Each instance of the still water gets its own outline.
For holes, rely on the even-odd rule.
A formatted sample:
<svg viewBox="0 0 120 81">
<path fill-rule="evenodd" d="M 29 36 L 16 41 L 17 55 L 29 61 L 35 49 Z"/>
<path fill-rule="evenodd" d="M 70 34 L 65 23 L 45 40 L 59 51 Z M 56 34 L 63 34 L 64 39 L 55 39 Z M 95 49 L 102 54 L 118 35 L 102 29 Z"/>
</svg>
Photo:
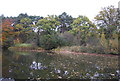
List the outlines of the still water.
<svg viewBox="0 0 120 81">
<path fill-rule="evenodd" d="M 118 60 L 118 56 L 110 56 L 92 55 L 87 55 L 81 54 L 77 55 L 71 54 L 60 54 L 49 52 L 17 52 L 3 51 L 2 62 L 2 73 L 3 77 L 18 79 L 28 79 L 32 78 L 45 79 L 55 79 L 59 78 L 64 79 L 101 79 L 116 79 L 120 78 L 120 72 Z"/>
</svg>

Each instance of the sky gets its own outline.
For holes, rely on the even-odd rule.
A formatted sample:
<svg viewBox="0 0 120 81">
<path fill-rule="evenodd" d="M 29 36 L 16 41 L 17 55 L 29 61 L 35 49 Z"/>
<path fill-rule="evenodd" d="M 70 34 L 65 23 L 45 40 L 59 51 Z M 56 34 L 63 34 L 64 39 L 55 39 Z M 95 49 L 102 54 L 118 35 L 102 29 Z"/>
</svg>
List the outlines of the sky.
<svg viewBox="0 0 120 81">
<path fill-rule="evenodd" d="M 65 12 L 69 15 L 71 15 L 71 16 L 76 18 L 77 17 L 80 15 L 81 15 L 87 16 L 90 20 L 94 19 L 94 17 L 98 14 L 101 9 L 101 8 L 110 6 L 111 5 L 112 5 L 117 8 L 118 8 L 118 3 L 120 0 L 1 0 L 0 3 L 1 3 L 0 6 L 0 15 L 9 16 L 7 17 L 13 16 L 17 16 L 21 13 L 27 13 L 28 15 L 32 15 L 47 17 L 49 15 L 59 15 L 63 13 L 64 12 Z"/>
</svg>

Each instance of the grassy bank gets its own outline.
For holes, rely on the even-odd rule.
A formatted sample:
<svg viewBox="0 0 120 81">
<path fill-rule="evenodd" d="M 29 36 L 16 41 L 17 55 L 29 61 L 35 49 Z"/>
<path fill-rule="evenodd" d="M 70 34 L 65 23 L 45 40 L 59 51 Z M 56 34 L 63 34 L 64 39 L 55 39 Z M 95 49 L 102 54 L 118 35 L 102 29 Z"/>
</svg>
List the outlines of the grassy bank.
<svg viewBox="0 0 120 81">
<path fill-rule="evenodd" d="M 101 47 L 97 46 L 67 46 L 65 47 L 57 48 L 52 51 L 58 52 L 56 51 L 65 51 L 74 52 L 79 53 L 77 52 L 84 53 L 91 53 L 104 54 L 119 54 L 118 51 L 112 51 L 114 50 L 111 51 Z"/>
<path fill-rule="evenodd" d="M 13 46 L 8 48 L 9 50 L 14 51 L 39 51 L 37 52 L 42 51 L 44 50 L 44 49 L 40 47 L 35 46 L 35 45 L 23 43 L 19 44 L 17 44 Z"/>
<path fill-rule="evenodd" d="M 109 50 L 103 47 L 99 46 L 66 46 L 64 47 L 59 47 L 55 49 L 51 50 L 53 51 L 56 52 L 64 51 L 68 52 L 83 53 L 90 53 L 105 54 L 119 54 L 119 52 L 115 50 Z M 9 50 L 16 51 L 31 51 L 38 52 L 45 51 L 43 48 L 35 46 L 35 45 L 23 43 L 21 44 L 17 44 L 13 46 L 8 48 Z"/>
</svg>

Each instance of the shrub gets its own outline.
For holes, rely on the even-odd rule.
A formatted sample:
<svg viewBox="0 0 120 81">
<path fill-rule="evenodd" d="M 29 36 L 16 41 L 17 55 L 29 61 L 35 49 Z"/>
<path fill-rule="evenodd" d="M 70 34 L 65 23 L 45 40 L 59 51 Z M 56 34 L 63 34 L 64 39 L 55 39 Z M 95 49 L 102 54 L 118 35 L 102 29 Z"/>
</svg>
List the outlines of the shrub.
<svg viewBox="0 0 120 81">
<path fill-rule="evenodd" d="M 64 41 L 67 46 L 73 45 L 74 37 L 70 32 L 63 32 L 65 33 L 60 33 L 59 36 L 62 40 L 63 41 Z"/>
<path fill-rule="evenodd" d="M 65 40 L 61 39 L 58 35 L 51 35 L 47 34 L 49 35 L 42 35 L 40 38 L 40 47 L 41 47 L 47 50 L 49 50 L 59 47 L 67 45 L 66 44 Z"/>
</svg>

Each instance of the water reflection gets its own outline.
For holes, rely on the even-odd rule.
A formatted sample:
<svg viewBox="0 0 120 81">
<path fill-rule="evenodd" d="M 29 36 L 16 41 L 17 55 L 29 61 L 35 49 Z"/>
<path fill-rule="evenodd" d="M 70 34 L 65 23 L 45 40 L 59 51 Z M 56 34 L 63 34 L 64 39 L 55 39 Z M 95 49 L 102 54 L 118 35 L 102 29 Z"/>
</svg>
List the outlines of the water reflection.
<svg viewBox="0 0 120 81">
<path fill-rule="evenodd" d="M 47 67 L 42 65 L 42 63 L 38 62 L 38 63 L 35 61 L 34 60 L 30 66 L 30 69 L 41 70 L 48 68 Z"/>
<path fill-rule="evenodd" d="M 7 52 L 3 52 L 3 63 L 2 68 L 3 66 L 3 76 L 5 77 L 9 77 L 17 79 L 37 78 L 42 79 L 54 79 L 59 78 L 66 79 L 70 78 L 71 79 L 97 79 L 116 79 L 120 78 L 120 71 L 118 65 L 118 56 L 110 57 L 112 56 L 100 56 L 82 55 L 64 54 L 58 54 L 45 52 L 43 53 L 34 53 L 36 52 L 28 53 L 23 53 L 22 51 L 22 54 L 18 53 L 9 52 L 5 51 Z"/>
</svg>

